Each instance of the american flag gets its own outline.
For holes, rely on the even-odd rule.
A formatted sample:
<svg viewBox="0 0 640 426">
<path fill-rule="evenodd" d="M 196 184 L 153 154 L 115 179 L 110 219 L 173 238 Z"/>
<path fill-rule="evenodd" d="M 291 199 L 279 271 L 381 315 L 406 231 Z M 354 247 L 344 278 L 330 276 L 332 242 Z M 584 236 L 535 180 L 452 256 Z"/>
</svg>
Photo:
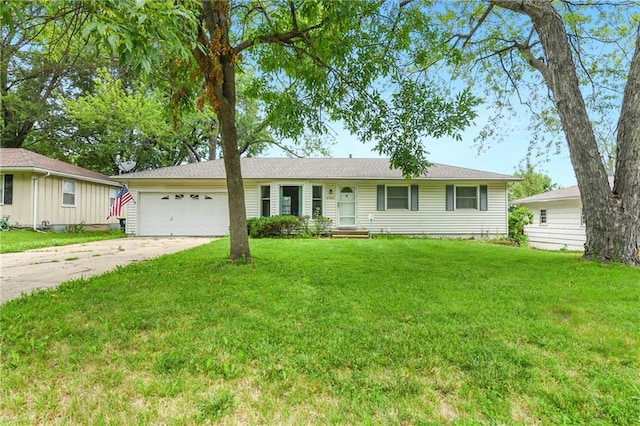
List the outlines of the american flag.
<svg viewBox="0 0 640 426">
<path fill-rule="evenodd" d="M 115 200 L 111 206 L 108 214 L 107 219 L 113 216 L 118 217 L 122 215 L 122 209 L 125 204 L 133 199 L 131 194 L 128 189 L 125 183 L 120 190 Z"/>
</svg>

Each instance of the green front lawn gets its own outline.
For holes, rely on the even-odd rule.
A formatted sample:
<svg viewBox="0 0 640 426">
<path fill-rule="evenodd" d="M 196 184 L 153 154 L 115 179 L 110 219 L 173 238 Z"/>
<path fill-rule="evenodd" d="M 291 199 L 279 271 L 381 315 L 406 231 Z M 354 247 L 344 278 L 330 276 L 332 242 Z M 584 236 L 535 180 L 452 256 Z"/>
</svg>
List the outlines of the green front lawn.
<svg viewBox="0 0 640 426">
<path fill-rule="evenodd" d="M 127 237 L 120 231 L 112 231 L 108 232 L 104 231 L 80 232 L 75 233 L 69 232 L 62 233 L 48 232 L 38 232 L 33 230 L 15 229 L 8 231 L 0 232 L 0 253 L 20 252 L 31 249 L 82 243 L 93 241 Z"/>
<path fill-rule="evenodd" d="M 638 424 L 640 420 L 640 269 L 584 262 L 575 253 L 553 253 L 463 241 L 411 240 L 257 240 L 252 242 L 254 265 L 226 264 L 227 239 L 177 254 L 126 267 L 97 278 L 64 284 L 60 289 L 17 299 L 1 307 L 2 358 L 0 424 L 184 424 L 220 422 L 228 424 L 491 424 Z"/>
</svg>

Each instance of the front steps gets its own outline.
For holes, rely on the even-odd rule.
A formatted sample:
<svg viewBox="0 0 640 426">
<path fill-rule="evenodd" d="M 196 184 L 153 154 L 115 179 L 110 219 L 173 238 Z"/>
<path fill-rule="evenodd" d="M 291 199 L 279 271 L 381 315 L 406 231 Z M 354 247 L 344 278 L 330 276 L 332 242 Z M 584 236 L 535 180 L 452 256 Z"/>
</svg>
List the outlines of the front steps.
<svg viewBox="0 0 640 426">
<path fill-rule="evenodd" d="M 343 238 L 364 239 L 369 239 L 369 231 L 361 229 L 332 229 L 331 232 L 331 238 Z"/>
</svg>

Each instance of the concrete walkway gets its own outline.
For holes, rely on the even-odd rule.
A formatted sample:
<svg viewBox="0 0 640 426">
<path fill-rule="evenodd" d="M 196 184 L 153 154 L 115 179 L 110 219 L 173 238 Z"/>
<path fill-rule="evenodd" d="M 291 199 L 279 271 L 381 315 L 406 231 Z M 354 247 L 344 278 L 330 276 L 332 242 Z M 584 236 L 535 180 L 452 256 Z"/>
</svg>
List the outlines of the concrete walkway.
<svg viewBox="0 0 640 426">
<path fill-rule="evenodd" d="M 30 293 L 34 290 L 53 287 L 67 281 L 101 274 L 121 266 L 188 249 L 211 242 L 213 238 L 185 237 L 161 237 L 155 238 L 130 237 L 119 239 L 107 240 L 71 245 L 30 250 L 19 253 L 8 253 L 0 254 L 0 303 L 19 297 L 24 293 Z"/>
</svg>

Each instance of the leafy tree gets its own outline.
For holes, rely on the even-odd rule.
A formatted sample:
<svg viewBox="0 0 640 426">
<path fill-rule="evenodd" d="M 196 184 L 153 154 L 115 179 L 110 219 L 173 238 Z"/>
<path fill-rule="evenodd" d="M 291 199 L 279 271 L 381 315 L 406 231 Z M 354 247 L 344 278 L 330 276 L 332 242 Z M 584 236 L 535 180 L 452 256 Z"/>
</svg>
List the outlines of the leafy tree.
<svg viewBox="0 0 640 426">
<path fill-rule="evenodd" d="M 431 62 L 444 45 L 439 33 L 424 24 L 425 16 L 418 10 L 384 2 L 287 1 L 283 0 L 247 2 L 185 0 L 175 5 L 167 2 L 134 2 L 114 0 L 91 4 L 97 9 L 109 9 L 85 28 L 84 33 L 99 47 L 108 48 L 123 61 L 147 72 L 156 67 L 175 67 L 183 70 L 184 94 L 198 92 L 193 87 L 204 87 L 205 99 L 216 113 L 226 171 L 230 217 L 230 258 L 251 260 L 247 234 L 243 184 L 239 160 L 243 146 L 239 140 L 237 78 L 244 68 L 256 69 L 255 74 L 244 95 L 264 101 L 265 122 L 277 138 L 298 141 L 308 135 L 325 135 L 327 120 L 343 120 L 349 129 L 364 139 L 376 141 L 378 152 L 389 155 L 393 166 L 402 168 L 407 176 L 426 171 L 426 153 L 419 139 L 424 135 L 460 137 L 460 131 L 476 116 L 472 109 L 479 100 L 464 90 L 454 100 L 449 100 L 434 87 L 419 79 L 420 73 L 406 72 L 410 64 Z M 416 39 L 433 47 L 416 58 L 410 47 Z"/>
<path fill-rule="evenodd" d="M 46 125 L 55 119 L 54 114 L 58 107 L 53 97 L 62 93 L 72 95 L 77 88 L 84 88 L 90 81 L 97 64 L 104 60 L 94 55 L 86 55 L 79 32 L 90 17 L 82 2 L 59 3 L 55 2 L 21 2 L 1 1 L 0 8 L 2 19 L 2 45 L 0 49 L 0 97 L 1 123 L 0 142 L 2 147 L 30 147 L 45 139 Z"/>
<path fill-rule="evenodd" d="M 509 188 L 509 199 L 510 201 L 558 189 L 558 185 L 553 183 L 551 178 L 546 174 L 535 171 L 534 167 L 530 162 L 528 158 L 524 165 L 521 163 L 518 170 L 513 175 L 522 179 L 522 181 L 512 184 Z"/>
<path fill-rule="evenodd" d="M 453 75 L 484 89 L 494 102 L 494 118 L 509 117 L 522 121 L 522 112 L 509 103 L 513 94 L 530 112 L 532 134 L 539 143 L 551 147 L 562 142 L 553 135 L 564 135 L 581 193 L 586 223 L 585 257 L 603 260 L 618 260 L 636 266 L 640 265 L 640 144 L 640 129 L 637 125 L 640 119 L 640 35 L 638 28 L 640 5 L 633 1 L 610 2 L 587 2 L 532 0 L 478 0 L 466 2 L 443 2 L 436 5 L 414 2 L 415 6 L 439 21 L 442 32 L 448 34 L 452 55 L 460 60 L 448 68 Z M 599 153 L 598 130 L 604 127 L 616 128 L 614 187 L 609 186 L 606 168 Z M 495 126 L 495 120 L 491 120 L 492 127 L 487 127 L 481 134 L 484 141 L 492 140 L 501 129 L 503 134 L 510 133 Z"/>
</svg>

